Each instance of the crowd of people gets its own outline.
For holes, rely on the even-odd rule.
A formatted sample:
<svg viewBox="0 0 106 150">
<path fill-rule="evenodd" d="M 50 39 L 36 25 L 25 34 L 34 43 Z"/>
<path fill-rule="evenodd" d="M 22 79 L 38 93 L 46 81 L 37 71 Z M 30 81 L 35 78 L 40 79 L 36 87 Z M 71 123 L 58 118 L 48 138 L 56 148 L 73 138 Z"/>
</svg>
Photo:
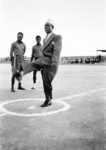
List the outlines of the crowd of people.
<svg viewBox="0 0 106 150">
<path fill-rule="evenodd" d="M 102 61 L 102 59 L 101 55 L 97 55 L 99 56 L 90 56 L 86 57 L 88 56 L 83 57 L 85 56 L 81 57 L 66 57 L 68 58 L 65 57 L 61 58 L 61 63 L 66 64 L 93 64 L 98 63 Z"/>
</svg>

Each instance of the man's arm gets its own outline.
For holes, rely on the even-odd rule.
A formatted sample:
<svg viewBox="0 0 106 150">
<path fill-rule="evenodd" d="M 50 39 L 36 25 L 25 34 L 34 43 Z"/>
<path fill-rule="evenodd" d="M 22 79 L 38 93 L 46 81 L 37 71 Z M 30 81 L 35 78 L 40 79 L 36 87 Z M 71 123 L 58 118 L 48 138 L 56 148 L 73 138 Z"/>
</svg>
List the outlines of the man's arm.
<svg viewBox="0 0 106 150">
<path fill-rule="evenodd" d="M 10 60 L 12 61 L 14 57 L 13 55 L 14 49 L 14 44 L 12 42 L 10 52 Z"/>
<path fill-rule="evenodd" d="M 54 48 L 51 62 L 51 66 L 58 65 L 60 57 L 60 55 L 62 47 L 62 39 L 60 35 L 57 35 L 54 39 L 53 43 L 54 41 Z"/>
<path fill-rule="evenodd" d="M 24 43 L 24 55 L 26 51 L 26 45 Z"/>
<path fill-rule="evenodd" d="M 34 57 L 34 48 L 32 48 L 32 52 L 30 61 L 32 61 Z"/>
</svg>

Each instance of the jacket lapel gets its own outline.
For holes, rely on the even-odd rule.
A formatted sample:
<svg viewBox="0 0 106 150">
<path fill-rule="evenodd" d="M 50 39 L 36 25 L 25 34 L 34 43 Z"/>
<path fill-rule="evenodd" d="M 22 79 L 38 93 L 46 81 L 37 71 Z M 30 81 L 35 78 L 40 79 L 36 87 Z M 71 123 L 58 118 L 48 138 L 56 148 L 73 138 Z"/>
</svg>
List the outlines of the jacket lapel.
<svg viewBox="0 0 106 150">
<path fill-rule="evenodd" d="M 55 34 L 54 33 L 52 34 L 51 35 L 46 42 L 43 47 L 44 50 L 49 44 L 52 40 L 54 38 Z"/>
</svg>

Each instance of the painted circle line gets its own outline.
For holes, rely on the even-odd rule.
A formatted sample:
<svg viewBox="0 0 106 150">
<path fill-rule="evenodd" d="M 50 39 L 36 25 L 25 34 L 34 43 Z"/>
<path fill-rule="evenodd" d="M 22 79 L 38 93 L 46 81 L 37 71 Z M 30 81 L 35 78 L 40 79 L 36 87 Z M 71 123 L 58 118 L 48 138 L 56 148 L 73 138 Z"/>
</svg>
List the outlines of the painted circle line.
<svg viewBox="0 0 106 150">
<path fill-rule="evenodd" d="M 45 101 L 42 99 L 32 99 L 28 98 L 30 99 L 22 99 L 7 101 L 5 102 L 0 104 L 0 110 L 4 112 L 6 114 L 17 116 L 27 117 L 32 116 L 32 117 L 35 116 L 45 116 L 54 114 L 64 111 L 68 110 L 70 107 L 71 106 L 67 103 L 59 100 L 53 100 L 53 104 L 54 103 L 62 104 L 63 106 L 61 109 L 48 112 L 42 113 L 29 114 L 25 114 L 13 112 L 8 110 L 4 108 L 4 106 L 9 104 L 12 103 L 26 101 L 27 100 L 28 101 L 32 101 L 30 100 L 34 101 L 38 101 L 36 100 L 41 101 Z"/>
<path fill-rule="evenodd" d="M 0 113 L 0 117 L 5 116 L 7 114 L 5 113 Z"/>
</svg>

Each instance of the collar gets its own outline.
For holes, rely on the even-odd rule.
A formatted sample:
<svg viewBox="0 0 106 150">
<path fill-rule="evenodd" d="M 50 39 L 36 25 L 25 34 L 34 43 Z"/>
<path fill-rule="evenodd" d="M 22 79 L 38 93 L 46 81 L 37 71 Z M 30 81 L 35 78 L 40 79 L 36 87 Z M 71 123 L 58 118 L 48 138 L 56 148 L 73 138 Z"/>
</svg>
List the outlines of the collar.
<svg viewBox="0 0 106 150">
<path fill-rule="evenodd" d="M 52 32 L 48 34 L 47 35 L 47 39 L 54 33 Z"/>
<path fill-rule="evenodd" d="M 40 44 L 36 44 L 36 46 L 41 46 L 41 42 Z"/>
<path fill-rule="evenodd" d="M 20 41 L 17 40 L 18 41 L 16 42 L 20 44 L 24 42 Z"/>
<path fill-rule="evenodd" d="M 44 50 L 53 39 L 55 36 L 55 34 L 53 33 L 51 34 L 50 35 L 50 36 L 45 44 L 44 44 L 43 48 Z"/>
</svg>

